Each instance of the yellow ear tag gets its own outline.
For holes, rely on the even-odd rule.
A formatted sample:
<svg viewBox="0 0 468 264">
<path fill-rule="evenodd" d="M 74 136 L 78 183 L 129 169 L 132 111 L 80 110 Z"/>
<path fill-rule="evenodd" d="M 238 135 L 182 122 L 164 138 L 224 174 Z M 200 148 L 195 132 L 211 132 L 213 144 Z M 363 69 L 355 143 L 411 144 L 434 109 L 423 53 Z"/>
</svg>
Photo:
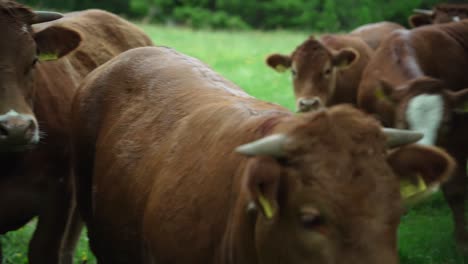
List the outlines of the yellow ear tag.
<svg viewBox="0 0 468 264">
<path fill-rule="evenodd" d="M 388 100 L 387 96 L 384 94 L 383 89 L 379 87 L 379 88 L 376 89 L 375 94 L 376 98 L 380 100 Z"/>
<path fill-rule="evenodd" d="M 58 54 L 56 53 L 40 53 L 38 57 L 38 60 L 41 61 L 48 61 L 57 60 L 58 58 Z"/>
<path fill-rule="evenodd" d="M 346 61 L 341 61 L 336 67 L 339 69 L 344 69 L 350 66 L 351 64 Z"/>
<path fill-rule="evenodd" d="M 463 112 L 468 112 L 468 102 L 465 102 L 462 108 L 463 110 Z"/>
<path fill-rule="evenodd" d="M 281 73 L 286 71 L 287 69 L 286 67 L 280 64 L 278 64 L 275 68 L 275 69 L 277 72 L 281 72 Z"/>
<path fill-rule="evenodd" d="M 415 184 L 411 182 L 408 180 L 404 179 L 400 181 L 400 190 L 401 196 L 404 200 L 416 194 L 423 192 L 427 189 L 427 187 L 424 181 L 421 176 L 417 175 L 417 183 Z"/>
<path fill-rule="evenodd" d="M 455 113 L 459 114 L 468 113 L 468 102 L 463 103 L 460 107 L 453 108 L 455 109 L 451 110 Z"/>
<path fill-rule="evenodd" d="M 263 195 L 259 194 L 258 199 L 260 204 L 267 219 L 271 219 L 273 217 L 274 211 L 269 202 Z"/>
</svg>

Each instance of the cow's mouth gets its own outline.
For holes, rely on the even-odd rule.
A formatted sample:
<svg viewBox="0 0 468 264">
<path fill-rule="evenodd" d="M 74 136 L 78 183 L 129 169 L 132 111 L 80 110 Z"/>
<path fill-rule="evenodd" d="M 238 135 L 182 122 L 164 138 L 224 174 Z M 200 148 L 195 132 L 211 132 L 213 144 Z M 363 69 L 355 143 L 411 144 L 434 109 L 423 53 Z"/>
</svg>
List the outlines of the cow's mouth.
<svg viewBox="0 0 468 264">
<path fill-rule="evenodd" d="M 19 114 L 15 111 L 11 110 L 6 114 L 0 116 L 0 152 L 19 152 L 24 151 L 30 149 L 39 142 L 40 134 L 37 122 L 33 116 L 23 114 Z"/>
<path fill-rule="evenodd" d="M 37 146 L 37 142 L 29 141 L 30 142 L 26 142 L 22 141 L 24 142 L 1 142 L 0 145 L 0 153 L 17 152 L 23 152 L 28 151 L 33 149 Z"/>
<path fill-rule="evenodd" d="M 312 98 L 299 98 L 297 101 L 297 112 L 302 113 L 311 111 L 315 111 L 320 109 L 324 107 L 322 100 L 318 97 L 314 97 Z"/>
</svg>

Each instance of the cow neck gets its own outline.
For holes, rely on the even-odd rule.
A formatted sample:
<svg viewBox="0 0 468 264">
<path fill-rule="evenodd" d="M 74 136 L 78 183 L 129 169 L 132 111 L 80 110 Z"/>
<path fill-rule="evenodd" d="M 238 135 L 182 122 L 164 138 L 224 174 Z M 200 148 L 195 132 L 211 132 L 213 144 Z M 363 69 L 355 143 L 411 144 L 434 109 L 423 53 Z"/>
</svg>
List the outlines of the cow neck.
<svg viewBox="0 0 468 264">
<path fill-rule="evenodd" d="M 233 193 L 237 194 L 234 198 L 233 209 L 228 217 L 228 220 L 222 241 L 217 263 L 230 264 L 257 264 L 258 260 L 255 242 L 255 226 L 258 213 L 254 210 L 247 210 L 250 202 L 249 197 L 244 188 L 242 183 L 246 180 L 242 178 L 233 184 Z M 272 134 L 281 129 L 281 124 L 291 116 L 291 113 L 287 111 L 278 111 L 268 111 L 265 115 L 264 119 L 256 125 L 255 136 L 251 140 L 261 138 Z M 245 158 L 243 163 L 239 165 L 235 175 L 244 177 L 245 164 L 247 160 Z M 257 111 L 254 115 L 259 115 Z"/>
<path fill-rule="evenodd" d="M 257 214 L 256 210 L 247 210 L 248 206 L 251 201 L 248 199 L 248 195 L 243 188 L 242 182 L 246 179 L 241 178 L 237 181 L 233 182 L 233 205 L 226 224 L 226 228 L 221 242 L 219 255 L 215 257 L 217 261 L 214 263 L 233 264 L 258 264 L 255 240 L 255 229 Z M 254 132 L 249 140 L 253 140 L 270 135 L 281 129 L 281 124 L 287 121 L 291 117 L 293 113 L 285 110 L 275 109 L 276 110 L 258 111 L 251 110 L 251 117 L 261 115 L 261 121 L 255 123 L 254 128 Z M 233 174 L 244 178 L 244 172 L 247 159 L 243 159 L 245 160 L 239 165 L 237 171 Z"/>
<path fill-rule="evenodd" d="M 392 54 L 393 59 L 396 64 L 401 60 L 401 67 L 395 64 L 395 67 L 402 68 L 398 71 L 400 72 L 399 81 L 398 85 L 408 80 L 415 78 L 420 77 L 424 75 L 423 69 L 422 69 L 415 50 L 412 44 L 411 45 L 412 32 L 408 30 L 400 30 L 399 33 L 396 43 L 394 47 L 392 47 Z"/>
<path fill-rule="evenodd" d="M 283 121 L 291 116 L 291 113 L 284 111 L 272 111 L 274 112 L 269 112 L 265 118 L 256 128 L 256 138 L 253 139 L 256 139 L 261 138 L 269 135 L 275 133 L 275 130 L 276 132 L 278 126 L 280 126 Z"/>
<path fill-rule="evenodd" d="M 39 128 L 49 134 L 53 131 L 63 135 L 68 133 L 69 120 L 68 116 L 74 92 L 77 88 L 77 81 L 78 77 L 73 70 L 73 67 L 67 58 L 62 58 L 57 61 L 47 62 L 40 63 L 36 71 L 36 77 L 34 81 L 34 113 L 39 122 Z M 57 80 L 61 80 L 59 86 Z"/>
<path fill-rule="evenodd" d="M 227 225 L 222 242 L 220 256 L 218 263 L 229 264 L 257 264 L 257 257 L 255 241 L 255 225 L 257 214 L 256 212 L 248 211 L 247 208 L 249 202 L 246 198 L 247 194 L 241 190 L 239 195 L 235 203 L 233 212 L 229 215 L 229 219 Z M 236 174 L 239 175 L 243 175 L 242 172 Z"/>
</svg>

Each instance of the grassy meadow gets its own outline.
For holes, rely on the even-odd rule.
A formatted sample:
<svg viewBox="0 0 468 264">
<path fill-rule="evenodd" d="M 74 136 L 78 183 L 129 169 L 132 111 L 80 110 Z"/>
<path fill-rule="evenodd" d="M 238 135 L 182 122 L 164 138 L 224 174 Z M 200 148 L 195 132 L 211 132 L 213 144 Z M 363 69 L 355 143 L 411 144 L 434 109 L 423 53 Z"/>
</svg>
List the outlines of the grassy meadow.
<svg viewBox="0 0 468 264">
<path fill-rule="evenodd" d="M 222 75 L 240 86 L 253 96 L 265 100 L 275 102 L 292 110 L 294 109 L 294 100 L 288 73 L 278 74 L 265 65 L 265 56 L 274 52 L 289 53 L 307 37 L 307 33 L 281 31 L 271 32 L 230 32 L 194 31 L 189 29 L 171 28 L 149 25 L 140 25 L 151 36 L 156 44 L 172 47 L 177 50 L 200 59 L 209 65 Z M 449 210 L 440 193 L 430 201 L 413 209 L 403 216 L 399 234 L 400 255 L 402 264 L 458 264 L 465 263 L 463 256 L 457 253 L 452 236 L 452 223 Z M 4 264 L 18 264 L 27 263 L 26 252 L 27 245 L 34 227 L 34 222 L 17 231 L 8 233 L 0 239 L 4 247 Z M 97 263 L 87 247 L 87 238 L 83 234 L 76 256 L 76 264 L 85 261 L 89 264 Z"/>
</svg>

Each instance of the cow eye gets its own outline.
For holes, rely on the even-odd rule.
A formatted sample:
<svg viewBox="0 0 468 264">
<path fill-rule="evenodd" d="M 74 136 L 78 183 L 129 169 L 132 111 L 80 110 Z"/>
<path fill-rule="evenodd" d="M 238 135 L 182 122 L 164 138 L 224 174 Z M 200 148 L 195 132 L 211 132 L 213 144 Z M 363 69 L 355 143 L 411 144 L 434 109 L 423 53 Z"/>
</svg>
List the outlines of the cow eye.
<svg viewBox="0 0 468 264">
<path fill-rule="evenodd" d="M 315 230 L 320 227 L 324 225 L 325 222 L 323 217 L 317 209 L 313 208 L 307 208 L 307 209 L 301 211 L 301 218 L 300 218 L 303 228 L 309 230 Z"/>
<path fill-rule="evenodd" d="M 297 71 L 295 69 L 291 69 L 291 73 L 293 77 L 296 77 L 297 75 Z"/>
<path fill-rule="evenodd" d="M 331 74 L 331 68 L 327 68 L 326 70 L 325 68 L 324 75 L 326 75 L 327 76 Z"/>
<path fill-rule="evenodd" d="M 36 56 L 32 61 L 29 67 L 26 67 L 24 73 L 26 75 L 30 74 L 35 67 L 38 61 L 38 59 Z"/>
<path fill-rule="evenodd" d="M 293 165 L 293 162 L 289 159 L 283 157 L 279 157 L 278 159 L 277 157 L 277 161 L 281 166 L 288 167 Z"/>
</svg>

